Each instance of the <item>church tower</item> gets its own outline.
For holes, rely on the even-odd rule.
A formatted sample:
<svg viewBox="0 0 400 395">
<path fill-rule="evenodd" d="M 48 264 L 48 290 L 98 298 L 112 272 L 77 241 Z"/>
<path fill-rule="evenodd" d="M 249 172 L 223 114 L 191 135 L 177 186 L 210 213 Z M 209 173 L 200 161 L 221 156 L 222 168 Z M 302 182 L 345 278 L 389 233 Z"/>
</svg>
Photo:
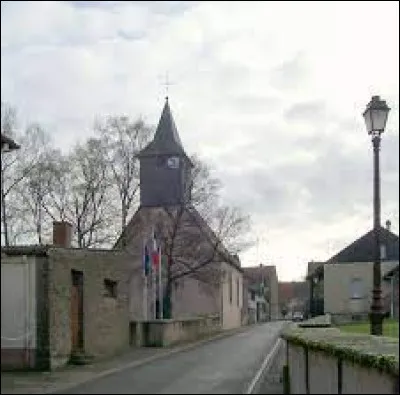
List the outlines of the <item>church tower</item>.
<svg viewBox="0 0 400 395">
<path fill-rule="evenodd" d="M 193 165 L 183 148 L 175 123 L 173 119 L 167 97 L 165 103 L 153 140 L 139 153 L 140 169 L 140 205 L 146 207 L 172 206 L 185 204 L 190 201 L 191 179 L 191 170 Z"/>
</svg>

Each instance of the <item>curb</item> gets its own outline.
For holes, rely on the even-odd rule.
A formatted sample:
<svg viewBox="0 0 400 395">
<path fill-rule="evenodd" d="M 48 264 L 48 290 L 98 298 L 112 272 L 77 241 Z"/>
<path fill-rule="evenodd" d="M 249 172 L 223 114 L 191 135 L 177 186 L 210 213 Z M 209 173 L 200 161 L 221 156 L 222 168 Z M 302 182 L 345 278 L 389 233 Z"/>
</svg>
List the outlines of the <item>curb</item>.
<svg viewBox="0 0 400 395">
<path fill-rule="evenodd" d="M 245 331 L 261 324 L 255 324 L 253 325 L 248 325 L 226 331 L 217 335 L 182 346 L 178 346 L 175 348 L 150 357 L 145 358 L 114 368 L 106 370 L 86 379 L 81 380 L 72 384 L 68 384 L 55 389 L 41 391 L 42 394 L 62 394 L 66 391 L 90 382 L 127 369 L 139 367 L 160 359 L 182 352 L 195 348 L 204 344 L 213 342 L 213 341 L 234 335 Z"/>
</svg>

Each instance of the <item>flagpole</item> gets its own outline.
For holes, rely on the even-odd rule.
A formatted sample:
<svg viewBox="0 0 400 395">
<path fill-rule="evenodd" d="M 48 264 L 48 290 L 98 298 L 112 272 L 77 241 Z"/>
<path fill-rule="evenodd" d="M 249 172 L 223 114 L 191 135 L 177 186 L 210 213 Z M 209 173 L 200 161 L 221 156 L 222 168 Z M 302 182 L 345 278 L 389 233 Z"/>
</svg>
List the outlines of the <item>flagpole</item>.
<svg viewBox="0 0 400 395">
<path fill-rule="evenodd" d="M 159 262 L 158 266 L 159 274 L 159 318 L 162 319 L 163 319 L 163 299 L 162 280 L 162 259 L 161 248 L 161 244 L 160 242 L 159 251 Z"/>
<path fill-rule="evenodd" d="M 153 298 L 153 317 L 155 321 L 157 317 L 157 309 L 156 311 L 157 305 L 157 288 L 156 281 L 157 283 L 156 274 L 156 268 L 152 258 L 151 268 L 152 266 L 152 278 Z M 152 244 L 153 244 L 152 249 L 152 253 L 153 255 L 155 244 L 155 239 L 154 228 L 152 228 Z"/>
<path fill-rule="evenodd" d="M 147 293 L 148 295 L 147 288 L 147 282 L 146 263 L 147 265 L 146 258 L 146 243 L 144 239 L 143 241 L 143 278 L 144 282 L 143 289 L 143 317 L 144 321 L 147 321 Z"/>
</svg>

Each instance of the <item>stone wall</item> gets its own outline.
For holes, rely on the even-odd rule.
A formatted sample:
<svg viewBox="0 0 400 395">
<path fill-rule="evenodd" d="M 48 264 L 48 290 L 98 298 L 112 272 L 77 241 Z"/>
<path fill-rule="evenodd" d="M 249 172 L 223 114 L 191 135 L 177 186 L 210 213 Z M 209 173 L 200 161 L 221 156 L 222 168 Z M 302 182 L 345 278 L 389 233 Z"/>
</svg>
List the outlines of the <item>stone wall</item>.
<svg viewBox="0 0 400 395">
<path fill-rule="evenodd" d="M 129 300 L 128 285 L 130 274 L 130 262 L 140 258 L 119 251 L 57 248 L 51 248 L 48 253 L 49 286 L 48 293 L 49 328 L 50 336 L 49 343 L 51 363 L 52 368 L 65 364 L 69 360 L 71 352 L 70 305 L 72 280 L 71 275 L 72 270 L 83 272 L 83 314 L 84 352 L 95 357 L 101 357 L 114 354 L 129 346 Z M 115 298 L 107 296 L 104 282 L 105 278 L 117 282 L 117 293 Z"/>
<path fill-rule="evenodd" d="M 203 317 L 169 320 L 157 320 L 145 322 L 131 322 L 131 338 L 130 342 L 132 346 L 159 347 L 165 347 L 176 344 L 194 341 L 213 334 L 221 330 L 220 319 L 219 315 L 213 315 L 208 317 Z"/>
</svg>

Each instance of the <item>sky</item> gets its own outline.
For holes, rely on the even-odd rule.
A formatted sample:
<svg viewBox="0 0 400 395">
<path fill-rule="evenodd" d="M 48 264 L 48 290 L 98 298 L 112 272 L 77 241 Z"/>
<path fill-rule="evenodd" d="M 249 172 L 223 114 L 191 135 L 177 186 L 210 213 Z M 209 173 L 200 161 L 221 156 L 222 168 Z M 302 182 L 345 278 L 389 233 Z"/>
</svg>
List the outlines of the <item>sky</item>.
<svg viewBox="0 0 400 395">
<path fill-rule="evenodd" d="M 372 95 L 381 95 L 391 109 L 381 148 L 382 223 L 389 219 L 396 234 L 399 229 L 399 3 L 382 1 L 360 2 L 216 2 L 152 1 L 11 2 L 1 1 L 1 99 L 17 107 L 21 125 L 34 121 L 41 123 L 52 136 L 56 146 L 66 151 L 75 143 L 93 134 L 93 119 L 111 114 L 126 114 L 133 118 L 142 117 L 147 122 L 156 126 L 164 103 L 166 73 L 171 84 L 168 92 L 170 105 L 183 143 L 188 154 L 196 153 L 210 164 L 224 185 L 222 195 L 225 203 L 239 207 L 252 216 L 252 237 L 259 242 L 239 255 L 243 266 L 263 264 L 276 265 L 279 281 L 296 281 L 304 278 L 308 261 L 324 261 L 372 228 L 372 145 L 361 116 Z"/>
</svg>

